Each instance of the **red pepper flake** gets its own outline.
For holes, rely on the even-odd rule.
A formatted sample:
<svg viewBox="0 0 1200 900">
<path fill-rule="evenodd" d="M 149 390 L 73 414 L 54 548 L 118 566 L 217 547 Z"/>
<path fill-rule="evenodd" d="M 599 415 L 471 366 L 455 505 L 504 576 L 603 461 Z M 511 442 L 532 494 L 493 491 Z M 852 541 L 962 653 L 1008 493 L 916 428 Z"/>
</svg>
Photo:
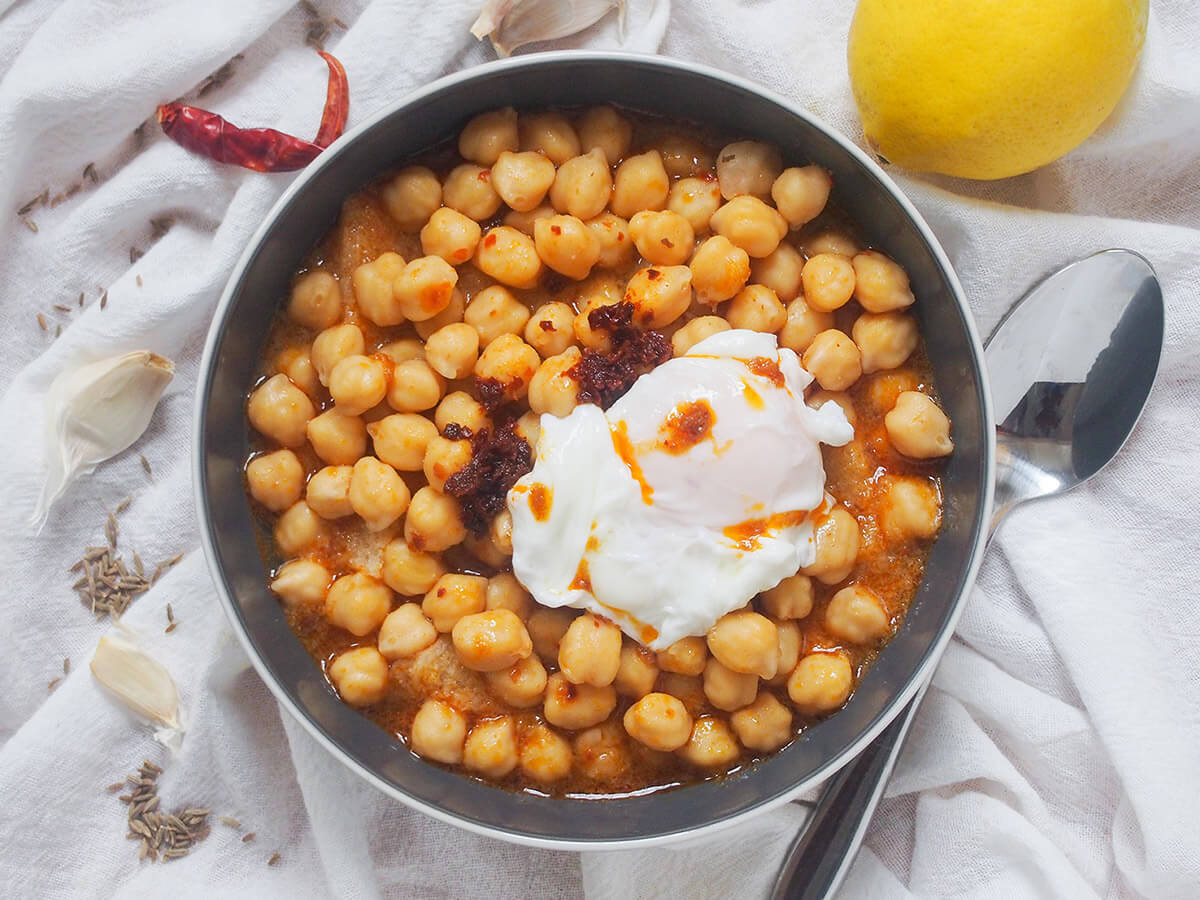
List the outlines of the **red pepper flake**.
<svg viewBox="0 0 1200 900">
<path fill-rule="evenodd" d="M 268 172 L 292 171 L 306 166 L 343 132 L 348 114 L 349 95 L 346 74 L 340 62 L 329 53 L 320 52 L 330 71 L 324 112 L 317 135 L 312 142 L 268 128 L 245 129 L 234 125 L 215 113 L 181 103 L 171 103 L 158 106 L 157 119 L 165 134 L 188 150 L 219 162 L 239 165 L 255 171 Z"/>
<path fill-rule="evenodd" d="M 472 457 L 466 465 L 447 479 L 444 487 L 445 493 L 457 499 L 461 509 L 464 523 L 475 535 L 486 532 L 492 519 L 505 508 L 506 495 L 520 477 L 533 469 L 533 455 L 529 444 L 517 433 L 515 420 L 510 421 L 490 429 L 483 429 L 471 436 Z"/>
<path fill-rule="evenodd" d="M 490 248 L 494 246 L 497 242 L 497 237 L 495 233 L 490 232 L 484 237 L 483 242 L 484 246 Z"/>
<path fill-rule="evenodd" d="M 562 231 L 561 227 L 557 225 L 551 225 L 550 228 L 551 233 L 556 236 L 561 235 Z"/>
<path fill-rule="evenodd" d="M 490 181 L 490 170 L 483 170 L 478 174 L 477 179 L 482 182 L 486 183 Z"/>
<path fill-rule="evenodd" d="M 673 352 L 668 338 L 656 331 L 642 331 L 632 324 L 634 305 L 626 301 L 598 307 L 588 314 L 588 323 L 593 330 L 606 332 L 610 337 L 612 349 L 604 354 L 587 348 L 578 362 L 567 374 L 578 383 L 578 401 L 594 403 L 606 409 L 624 394 L 641 375 L 673 357 Z"/>
</svg>

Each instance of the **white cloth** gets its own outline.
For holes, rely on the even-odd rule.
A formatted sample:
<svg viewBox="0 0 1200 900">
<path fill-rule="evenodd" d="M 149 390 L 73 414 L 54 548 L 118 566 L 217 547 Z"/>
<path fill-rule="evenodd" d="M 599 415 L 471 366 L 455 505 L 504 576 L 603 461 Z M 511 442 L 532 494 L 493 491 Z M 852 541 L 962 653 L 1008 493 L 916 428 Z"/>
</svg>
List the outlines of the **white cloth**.
<svg viewBox="0 0 1200 900">
<path fill-rule="evenodd" d="M 2 334 L 0 565 L 7 646 L 0 662 L 0 895 L 7 897 L 139 896 L 520 897 L 760 897 L 804 812 L 794 805 L 710 840 L 674 850 L 579 855 L 521 849 L 442 825 L 387 799 L 344 770 L 277 708 L 230 633 L 198 553 L 187 461 L 198 350 L 222 284 L 249 236 L 288 181 L 198 160 L 151 130 L 141 150 L 129 136 L 159 102 L 184 94 L 236 53 L 244 54 L 232 78 L 202 101 L 238 122 L 312 133 L 318 118 L 326 70 L 304 42 L 305 15 L 284 0 L 104 3 L 0 0 L 0 327 Z M 1200 11 L 1188 0 L 1155 3 L 1142 67 L 1118 115 L 1081 149 L 1036 173 L 994 184 L 900 178 L 947 248 L 985 334 L 1030 282 L 1070 258 L 1111 245 L 1139 248 L 1154 262 L 1166 290 L 1168 332 L 1158 385 L 1140 427 L 1110 469 L 1075 494 L 1014 513 L 993 549 L 843 896 L 853 897 L 1193 897 L 1200 894 L 1200 831 L 1193 808 L 1200 786 L 1200 608 L 1195 605 L 1199 366 L 1192 344 L 1200 330 L 1200 76 Z M 771 86 L 860 139 L 843 58 L 851 5 L 842 0 L 763 0 L 755 3 L 632 1 L 625 47 L 707 62 Z M 39 489 L 41 400 L 54 373 L 90 358 L 145 346 L 176 359 L 178 375 L 142 441 L 69 491 L 38 538 L 26 526 Z M 101 542 L 103 515 L 128 494 L 134 502 L 122 516 L 122 545 L 151 564 L 185 551 L 188 556 L 124 617 L 178 680 L 190 728 L 173 759 L 96 687 L 85 665 L 104 630 L 75 600 L 66 571 L 84 545 Z M 490 58 L 467 34 L 477 3 L 330 0 L 317 4 L 351 26 L 328 41 L 350 73 L 352 125 L 417 85 Z M 101 789 L 147 757 L 164 762 L 164 805 L 204 803 L 258 833 L 248 845 L 223 825 L 189 857 L 164 866 L 137 863 L 134 843 L 122 840 L 124 807 Z M 92 161 L 101 179 L 53 209 L 35 209 L 36 235 L 10 213 L 47 186 L 59 193 Z M 612 18 L 558 46 L 617 46 Z M 149 220 L 167 214 L 177 223 L 154 240 Z M 49 694 L 65 655 L 72 672 Z M 180 626 L 163 635 L 169 601 Z M 97 285 L 108 287 L 108 308 L 99 310 Z M 130 266 L 131 245 L 147 254 Z"/>
</svg>

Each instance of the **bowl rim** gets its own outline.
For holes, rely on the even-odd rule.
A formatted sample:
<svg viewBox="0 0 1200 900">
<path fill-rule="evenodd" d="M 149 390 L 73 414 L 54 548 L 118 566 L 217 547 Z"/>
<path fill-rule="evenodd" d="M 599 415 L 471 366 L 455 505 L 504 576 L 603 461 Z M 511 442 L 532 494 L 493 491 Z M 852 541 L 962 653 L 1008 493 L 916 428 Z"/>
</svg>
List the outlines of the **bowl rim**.
<svg viewBox="0 0 1200 900">
<path fill-rule="evenodd" d="M 618 51 L 564 50 L 524 54 L 520 57 L 495 60 L 455 72 L 401 95 L 342 135 L 301 172 L 281 194 L 249 239 L 231 271 L 212 315 L 199 366 L 191 443 L 193 492 L 204 558 L 224 612 L 256 672 L 284 710 L 339 762 L 386 795 L 437 820 L 483 836 L 534 848 L 580 851 L 644 848 L 695 840 L 734 827 L 789 802 L 828 779 L 857 756 L 892 722 L 930 678 L 955 630 L 977 576 L 987 542 L 995 489 L 995 420 L 982 343 L 962 287 L 944 249 L 919 211 L 881 167 L 850 139 L 789 98 L 748 79 L 710 66 L 657 55 Z M 716 80 L 765 98 L 823 133 L 879 182 L 899 205 L 942 270 L 962 316 L 982 400 L 984 496 L 977 516 L 978 528 L 949 617 L 919 665 L 860 737 L 783 793 L 733 815 L 677 832 L 620 839 L 579 840 L 537 837 L 466 819 L 398 790 L 370 769 L 356 761 L 331 739 L 293 702 L 257 653 L 225 582 L 210 518 L 203 444 L 208 409 L 204 401 L 214 375 L 217 349 L 234 296 L 256 252 L 294 196 L 357 137 L 406 106 L 445 90 L 495 73 L 561 62 L 578 62 L 650 65 Z"/>
</svg>

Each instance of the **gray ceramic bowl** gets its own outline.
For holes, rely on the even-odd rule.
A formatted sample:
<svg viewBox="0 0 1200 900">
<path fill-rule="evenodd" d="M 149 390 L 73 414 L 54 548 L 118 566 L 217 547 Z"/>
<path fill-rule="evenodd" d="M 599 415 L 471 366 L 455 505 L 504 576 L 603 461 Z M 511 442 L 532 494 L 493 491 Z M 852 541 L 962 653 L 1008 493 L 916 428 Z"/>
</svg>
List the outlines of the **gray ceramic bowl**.
<svg viewBox="0 0 1200 900">
<path fill-rule="evenodd" d="M 255 667 L 283 706 L 348 767 L 395 798 L 438 818 L 506 840 L 560 848 L 593 849 L 675 839 L 719 828 L 786 801 L 836 771 L 889 722 L 930 672 L 948 639 L 980 560 L 992 492 L 993 427 L 979 342 L 951 267 L 928 227 L 887 176 L 854 145 L 787 101 L 729 75 L 677 61 L 617 54 L 553 53 L 494 63 L 443 79 L 405 97 L 340 139 L 296 179 L 258 230 L 232 274 L 213 321 L 202 365 L 196 416 L 196 491 L 204 546 L 221 600 Z M 602 800 L 548 798 L 507 792 L 425 763 L 338 699 L 287 624 L 269 588 L 241 473 L 249 448 L 243 400 L 274 313 L 302 256 L 334 223 L 343 200 L 373 177 L 453 135 L 476 113 L 510 104 L 520 108 L 607 103 L 716 126 L 725 133 L 762 139 L 781 147 L 787 162 L 816 162 L 834 173 L 834 201 L 910 273 L 922 328 L 944 403 L 953 423 L 956 448 L 945 472 L 945 526 L 933 549 L 923 583 L 902 628 L 868 673 L 844 710 L 811 728 L 778 755 L 728 777 L 655 794 Z"/>
</svg>

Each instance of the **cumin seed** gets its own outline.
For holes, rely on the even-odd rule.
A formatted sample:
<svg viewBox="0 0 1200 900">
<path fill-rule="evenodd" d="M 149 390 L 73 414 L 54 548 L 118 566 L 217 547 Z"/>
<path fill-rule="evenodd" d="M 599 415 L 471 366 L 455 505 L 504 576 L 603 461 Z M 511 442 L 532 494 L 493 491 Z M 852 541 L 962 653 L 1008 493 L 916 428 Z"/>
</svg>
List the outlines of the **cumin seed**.
<svg viewBox="0 0 1200 900">
<path fill-rule="evenodd" d="M 123 787 L 125 783 L 124 781 L 119 781 L 121 782 L 116 782 L 107 786 L 105 790 L 110 793 L 114 793 L 119 790 Z"/>
<path fill-rule="evenodd" d="M 40 199 L 40 194 L 39 197 L 35 197 L 24 204 L 17 210 L 17 216 L 24 216 L 35 208 L 38 204 Z"/>
<path fill-rule="evenodd" d="M 267 863 L 268 866 L 274 866 L 280 861 L 281 857 L 281 853 L 275 852 L 269 859 Z"/>
<path fill-rule="evenodd" d="M 115 510 L 115 514 L 119 514 L 125 511 L 131 505 L 131 497 L 127 496 L 119 503 Z"/>
<path fill-rule="evenodd" d="M 135 263 L 143 256 L 143 252 L 138 249 L 138 248 L 131 246 L 129 250 L 129 260 L 131 265 Z"/>
<path fill-rule="evenodd" d="M 60 337 L 62 333 L 62 325 L 57 323 L 55 331 L 55 338 Z"/>
<path fill-rule="evenodd" d="M 140 455 L 140 460 L 142 467 L 147 475 L 148 476 L 153 477 L 153 474 L 151 466 L 145 455 Z"/>
<path fill-rule="evenodd" d="M 173 609 L 171 603 L 168 602 L 166 605 L 166 610 L 168 621 L 172 622 L 176 621 L 174 619 Z"/>
<path fill-rule="evenodd" d="M 69 313 L 72 311 L 70 307 L 65 305 L 59 304 L 55 304 L 54 309 L 65 313 Z"/>
<path fill-rule="evenodd" d="M 45 317 L 42 313 L 38 313 L 36 318 L 39 326 L 40 330 L 45 331 L 47 330 L 47 323 Z"/>
<path fill-rule="evenodd" d="M 39 229 L 35 222 L 27 216 L 22 216 L 21 220 L 27 229 L 34 233 L 38 233 Z"/>
<path fill-rule="evenodd" d="M 91 180 L 93 184 L 98 183 L 98 177 L 95 165 L 93 162 L 89 162 L 85 167 L 82 173 L 82 177 Z"/>
<path fill-rule="evenodd" d="M 240 839 L 244 843 L 248 843 L 254 840 L 256 836 L 256 832 L 248 832 Z"/>
<path fill-rule="evenodd" d="M 333 25 L 338 28 L 342 30 L 348 30 L 348 26 L 339 18 L 335 17 L 330 20 Z"/>
<path fill-rule="evenodd" d="M 230 817 L 223 816 L 218 818 L 219 822 L 229 827 L 237 829 L 241 827 L 241 823 L 237 819 Z"/>
<path fill-rule="evenodd" d="M 135 279 L 138 287 L 143 287 L 143 281 L 142 277 L 139 273 Z"/>
<path fill-rule="evenodd" d="M 178 624 L 174 622 L 169 623 L 164 630 L 164 634 L 169 634 L 175 630 Z"/>
<path fill-rule="evenodd" d="M 69 674 L 70 668 L 70 657 L 64 657 L 63 664 L 63 674 L 65 675 Z"/>
<path fill-rule="evenodd" d="M 99 306 L 102 311 L 106 307 L 108 299 L 108 293 L 106 289 L 100 298 L 100 302 Z"/>
<path fill-rule="evenodd" d="M 78 305 L 81 309 L 83 307 L 85 298 L 85 292 L 81 290 L 78 300 Z"/>
<path fill-rule="evenodd" d="M 53 691 L 56 686 L 62 681 L 61 677 L 56 677 L 48 683 L 48 690 Z"/>
</svg>

